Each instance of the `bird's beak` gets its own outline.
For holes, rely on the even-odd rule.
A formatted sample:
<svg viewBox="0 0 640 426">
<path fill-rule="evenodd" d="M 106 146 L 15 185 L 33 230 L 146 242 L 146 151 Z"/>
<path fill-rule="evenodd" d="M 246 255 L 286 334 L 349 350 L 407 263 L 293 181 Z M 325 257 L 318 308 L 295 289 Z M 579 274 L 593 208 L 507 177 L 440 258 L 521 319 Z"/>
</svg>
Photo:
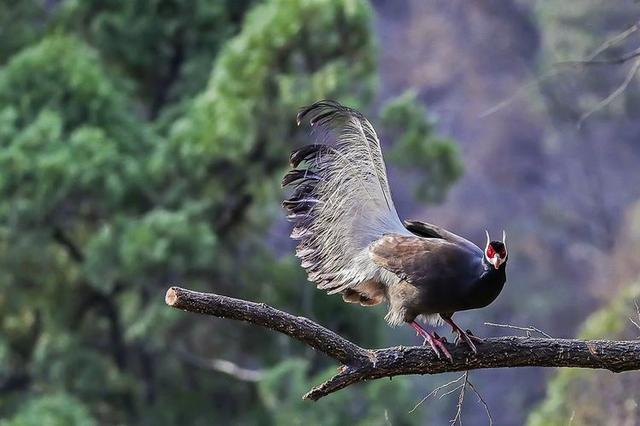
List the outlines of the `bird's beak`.
<svg viewBox="0 0 640 426">
<path fill-rule="evenodd" d="M 499 269 L 500 266 L 502 262 L 500 256 L 497 254 L 491 258 L 490 262 L 494 267 L 495 269 Z"/>
</svg>

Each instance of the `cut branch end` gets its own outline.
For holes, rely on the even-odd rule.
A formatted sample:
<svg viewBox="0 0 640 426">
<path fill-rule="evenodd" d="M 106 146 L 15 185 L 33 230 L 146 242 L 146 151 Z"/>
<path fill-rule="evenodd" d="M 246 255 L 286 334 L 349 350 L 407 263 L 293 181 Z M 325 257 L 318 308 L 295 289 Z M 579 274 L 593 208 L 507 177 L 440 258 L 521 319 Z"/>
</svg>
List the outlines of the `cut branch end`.
<svg viewBox="0 0 640 426">
<path fill-rule="evenodd" d="M 165 301 L 167 305 L 172 306 L 173 306 L 177 303 L 178 297 L 175 287 L 170 287 L 167 291 L 165 297 Z"/>
</svg>

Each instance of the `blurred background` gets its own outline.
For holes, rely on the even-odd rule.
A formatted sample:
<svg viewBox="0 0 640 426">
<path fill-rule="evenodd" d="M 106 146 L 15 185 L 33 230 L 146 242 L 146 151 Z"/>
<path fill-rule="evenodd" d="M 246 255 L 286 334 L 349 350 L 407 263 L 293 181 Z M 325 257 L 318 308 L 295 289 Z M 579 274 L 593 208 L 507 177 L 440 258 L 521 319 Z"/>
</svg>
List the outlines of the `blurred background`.
<svg viewBox="0 0 640 426">
<path fill-rule="evenodd" d="M 371 2 L 352 0 L 128 0 L 4 0 L 0 2 L 0 421 L 0 425 L 398 425 L 447 424 L 456 410 L 456 395 L 430 400 L 408 413 L 426 394 L 455 375 L 401 377 L 350 387 L 315 403 L 300 400 L 303 393 L 335 371 L 336 363 L 287 337 L 254 326 L 172 310 L 164 305 L 164 292 L 170 284 L 258 301 L 313 319 L 365 347 L 422 343 L 408 328 L 389 329 L 383 319 L 385 307 L 363 308 L 323 294 L 308 283 L 295 258 L 280 203 L 284 195 L 279 185 L 291 150 L 309 140 L 294 121 L 298 107 L 328 97 L 363 110 L 379 130 L 400 217 L 431 221 L 482 244 L 485 227 L 495 235 L 506 228 L 509 242 L 508 284 L 490 308 L 457 316 L 460 325 L 484 336 L 519 332 L 482 325 L 485 321 L 537 327 L 556 337 L 637 338 L 640 332 L 629 320 L 640 297 L 640 121 L 640 77 L 636 77 L 640 6 L 635 0 L 567 2 L 563 0 L 376 0 Z M 522 368 L 471 372 L 471 379 L 489 404 L 496 425 L 639 425 L 640 376 L 630 373 Z M 484 409 L 469 395 L 461 413 L 466 424 L 487 424 Z M 592 63 L 565 63 L 596 55 Z"/>
</svg>

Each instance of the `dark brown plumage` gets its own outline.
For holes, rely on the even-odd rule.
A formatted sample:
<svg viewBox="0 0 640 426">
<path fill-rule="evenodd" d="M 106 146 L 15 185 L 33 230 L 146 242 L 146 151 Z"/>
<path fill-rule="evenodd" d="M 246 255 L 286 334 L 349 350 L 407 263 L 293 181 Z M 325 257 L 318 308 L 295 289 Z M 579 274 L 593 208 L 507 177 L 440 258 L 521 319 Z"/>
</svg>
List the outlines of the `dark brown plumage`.
<svg viewBox="0 0 640 426">
<path fill-rule="evenodd" d="M 473 336 L 460 329 L 451 319 L 454 312 L 487 306 L 498 296 L 506 280 L 507 251 L 504 242 L 488 240 L 484 250 L 464 238 L 431 224 L 415 221 L 400 222 L 392 201 L 379 141 L 371 124 L 358 112 L 331 101 L 321 101 L 302 109 L 298 116 L 299 123 L 307 119 L 320 143 L 307 145 L 293 152 L 290 158 L 293 169 L 283 178 L 283 186 L 293 185 L 293 195 L 283 203 L 294 226 L 291 237 L 299 241 L 296 253 L 311 280 L 330 294 L 341 293 L 345 301 L 369 307 L 386 301 L 390 307 L 386 318 L 392 326 L 405 322 L 413 327 L 437 353 L 450 357 L 439 336 L 424 330 L 415 320 L 420 317 L 433 321 L 444 320 L 474 350 Z"/>
</svg>

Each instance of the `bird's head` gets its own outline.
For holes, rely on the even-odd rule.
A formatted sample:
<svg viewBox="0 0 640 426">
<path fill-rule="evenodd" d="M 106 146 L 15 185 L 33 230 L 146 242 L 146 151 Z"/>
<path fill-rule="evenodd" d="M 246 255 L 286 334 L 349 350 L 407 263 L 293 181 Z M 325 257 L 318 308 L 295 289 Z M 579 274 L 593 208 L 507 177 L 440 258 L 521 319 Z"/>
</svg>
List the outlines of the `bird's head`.
<svg viewBox="0 0 640 426">
<path fill-rule="evenodd" d="M 502 241 L 491 241 L 488 231 L 484 231 L 486 232 L 487 241 L 484 253 L 485 258 L 488 263 L 493 266 L 496 270 L 500 268 L 500 266 L 506 262 L 508 255 L 506 245 L 506 234 L 504 230 L 503 231 Z"/>
</svg>

